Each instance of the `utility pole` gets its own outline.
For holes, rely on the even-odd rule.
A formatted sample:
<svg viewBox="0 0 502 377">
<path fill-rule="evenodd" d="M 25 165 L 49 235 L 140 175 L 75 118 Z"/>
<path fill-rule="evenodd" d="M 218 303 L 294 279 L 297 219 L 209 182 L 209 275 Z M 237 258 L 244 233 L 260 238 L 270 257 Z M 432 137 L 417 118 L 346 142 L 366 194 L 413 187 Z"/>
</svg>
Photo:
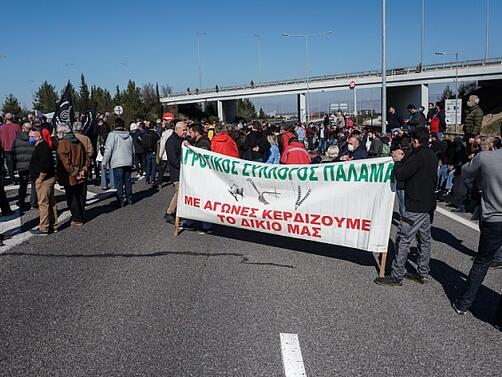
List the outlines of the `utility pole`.
<svg viewBox="0 0 502 377">
<path fill-rule="evenodd" d="M 382 134 L 385 134 L 386 130 L 387 114 L 387 101 L 386 94 L 387 96 L 386 79 L 386 0 L 382 0 L 382 79 L 381 102 L 381 108 Z"/>
</svg>

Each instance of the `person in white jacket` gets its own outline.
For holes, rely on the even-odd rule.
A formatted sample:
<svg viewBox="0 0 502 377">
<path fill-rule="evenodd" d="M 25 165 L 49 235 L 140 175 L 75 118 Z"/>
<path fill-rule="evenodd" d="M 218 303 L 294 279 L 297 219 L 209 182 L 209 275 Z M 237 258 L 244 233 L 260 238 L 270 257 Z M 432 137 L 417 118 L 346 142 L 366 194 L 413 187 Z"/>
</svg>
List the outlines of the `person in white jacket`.
<svg viewBox="0 0 502 377">
<path fill-rule="evenodd" d="M 164 174 L 167 170 L 167 155 L 165 147 L 167 140 L 173 133 L 172 120 L 162 120 L 162 127 L 163 131 L 160 138 L 159 143 L 158 153 L 159 163 L 159 172 L 156 184 L 157 188 L 162 188 L 162 183 Z"/>
</svg>

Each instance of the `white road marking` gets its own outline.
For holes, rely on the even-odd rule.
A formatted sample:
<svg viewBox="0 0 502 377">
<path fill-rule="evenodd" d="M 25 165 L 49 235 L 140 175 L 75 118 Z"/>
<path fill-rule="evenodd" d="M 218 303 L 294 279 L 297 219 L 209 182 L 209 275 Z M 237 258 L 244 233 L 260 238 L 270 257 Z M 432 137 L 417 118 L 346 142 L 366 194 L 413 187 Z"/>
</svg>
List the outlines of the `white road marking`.
<svg viewBox="0 0 502 377">
<path fill-rule="evenodd" d="M 4 253 L 15 246 L 24 242 L 33 237 L 33 236 L 29 230 L 23 232 L 21 218 L 18 211 L 14 211 L 14 215 L 2 217 L 2 221 L 0 223 L 0 234 L 3 234 L 10 238 L 4 240 L 4 246 L 0 246 L 0 254 Z M 97 194 L 90 191 L 87 192 L 86 205 L 91 205 L 108 198 L 114 195 L 115 189 L 111 189 L 99 194 Z M 58 215 L 58 223 L 61 224 L 68 220 L 71 216 L 70 210 L 66 210 Z M 56 185 L 54 189 L 64 191 L 63 187 Z M 31 229 L 38 229 L 38 223 L 37 225 Z"/>
<path fill-rule="evenodd" d="M 286 377 L 306 377 L 306 374 L 301 353 L 301 351 L 297 334 L 292 334 L 280 333 L 281 347 L 284 370 Z"/>
<path fill-rule="evenodd" d="M 440 207 L 436 207 L 436 211 L 443 215 L 448 217 L 472 229 L 479 232 L 479 226 L 478 224 L 466 219 Z"/>
</svg>

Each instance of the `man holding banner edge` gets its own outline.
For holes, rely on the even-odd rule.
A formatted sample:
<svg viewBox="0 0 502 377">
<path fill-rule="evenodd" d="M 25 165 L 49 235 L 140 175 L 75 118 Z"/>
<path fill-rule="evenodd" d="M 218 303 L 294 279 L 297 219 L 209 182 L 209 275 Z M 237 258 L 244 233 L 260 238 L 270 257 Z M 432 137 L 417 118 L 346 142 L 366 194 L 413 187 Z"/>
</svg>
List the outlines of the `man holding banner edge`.
<svg viewBox="0 0 502 377">
<path fill-rule="evenodd" d="M 432 237 L 431 232 L 433 213 L 436 207 L 436 201 L 434 191 L 436 186 L 438 159 L 428 146 L 429 142 L 429 131 L 424 127 L 419 127 L 412 134 L 412 142 L 413 150 L 411 154 L 405 158 L 402 150 L 396 150 L 393 154 L 394 164 L 394 171 L 396 180 L 405 182 L 405 199 L 406 209 L 401 219 L 396 241 L 396 254 L 392 266 L 392 271 L 390 276 L 375 278 L 375 284 L 389 286 L 401 286 L 403 277 L 423 284 L 427 283 L 430 269 L 429 265 L 431 254 Z M 417 274 L 407 273 L 405 267 L 411 243 L 416 236 L 418 244 Z"/>
</svg>

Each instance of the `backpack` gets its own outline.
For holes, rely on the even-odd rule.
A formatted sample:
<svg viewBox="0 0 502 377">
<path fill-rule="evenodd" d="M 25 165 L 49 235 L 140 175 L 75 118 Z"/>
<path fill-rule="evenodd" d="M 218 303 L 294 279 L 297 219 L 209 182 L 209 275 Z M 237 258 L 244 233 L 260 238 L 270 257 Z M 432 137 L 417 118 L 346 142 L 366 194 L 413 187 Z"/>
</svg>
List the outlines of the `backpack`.
<svg viewBox="0 0 502 377">
<path fill-rule="evenodd" d="M 390 156 L 390 147 L 388 143 L 383 143 L 382 150 L 380 157 L 385 157 Z"/>
<path fill-rule="evenodd" d="M 153 131 L 149 130 L 143 134 L 141 139 L 142 139 L 141 143 L 146 153 L 147 152 L 154 152 L 155 150 L 157 140 L 156 139 L 157 134 Z"/>
</svg>

